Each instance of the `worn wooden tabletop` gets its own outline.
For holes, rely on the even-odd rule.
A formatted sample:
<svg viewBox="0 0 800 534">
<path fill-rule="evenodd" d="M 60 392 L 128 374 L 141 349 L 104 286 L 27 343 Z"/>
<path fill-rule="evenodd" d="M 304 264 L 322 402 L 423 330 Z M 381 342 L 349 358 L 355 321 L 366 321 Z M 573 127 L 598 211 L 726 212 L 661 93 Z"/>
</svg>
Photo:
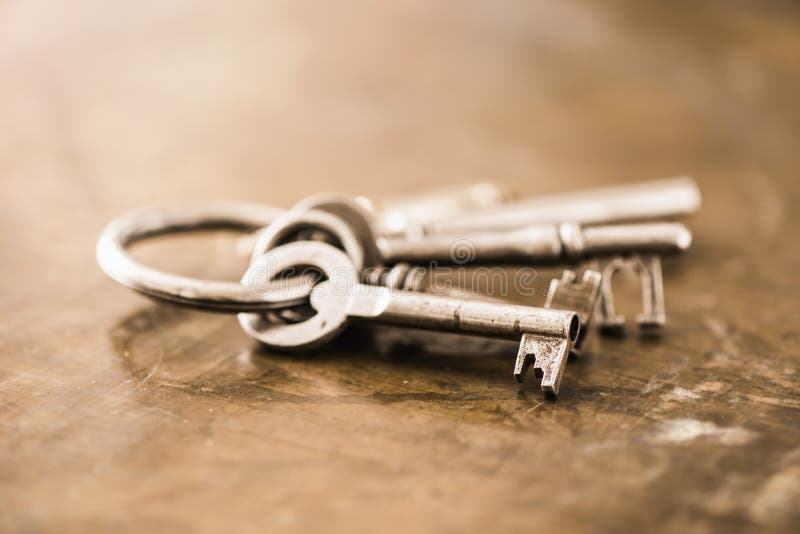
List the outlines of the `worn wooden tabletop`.
<svg viewBox="0 0 800 534">
<path fill-rule="evenodd" d="M 639 2 L 411 2 L 301 3 L 289 2 L 49 2 L 0 1 L 0 264 L 0 530 L 7 532 L 417 531 L 664 530 L 685 532 L 796 531 L 800 525 L 800 295 L 797 203 L 800 199 L 800 10 L 793 3 L 683 2 L 646 6 Z M 286 206 L 315 191 L 383 196 L 490 178 L 531 194 L 692 173 L 704 192 L 704 209 L 689 222 L 696 236 L 691 253 L 664 266 L 669 324 L 661 340 L 595 338 L 588 356 L 570 363 L 558 402 L 544 402 L 534 386 L 518 387 L 511 378 L 515 346 L 432 335 L 412 338 L 393 329 L 355 330 L 311 356 L 287 356 L 260 349 L 242 333 L 233 317 L 181 310 L 149 301 L 108 280 L 95 265 L 94 244 L 103 224 L 126 210 L 155 201 L 249 200 Z M 245 266 L 231 235 L 166 240 L 137 248 L 137 257 L 175 272 L 236 280 Z M 536 281 L 543 289 L 553 272 L 542 271 Z"/>
</svg>

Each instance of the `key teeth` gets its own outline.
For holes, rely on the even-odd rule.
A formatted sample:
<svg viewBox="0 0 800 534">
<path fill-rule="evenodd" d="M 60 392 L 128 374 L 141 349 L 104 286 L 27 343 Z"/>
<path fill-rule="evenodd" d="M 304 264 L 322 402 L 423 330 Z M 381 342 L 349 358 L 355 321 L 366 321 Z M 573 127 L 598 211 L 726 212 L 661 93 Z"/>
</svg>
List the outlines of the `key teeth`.
<svg viewBox="0 0 800 534">
<path fill-rule="evenodd" d="M 636 317 L 636 322 L 639 326 L 641 335 L 648 337 L 657 337 L 661 335 L 664 326 L 666 322 L 665 317 L 652 314 L 638 314 Z"/>
<path fill-rule="evenodd" d="M 659 255 L 642 256 L 635 254 L 626 257 L 620 256 L 615 257 L 603 268 L 603 280 L 601 290 L 599 312 L 600 318 L 599 322 L 602 334 L 621 336 L 625 334 L 626 317 L 615 313 L 612 284 L 612 279 L 617 272 L 624 269 L 630 269 L 638 276 L 642 290 L 642 312 L 636 315 L 636 321 L 640 328 L 640 332 L 646 336 L 657 336 L 665 324 L 666 318 L 664 307 L 663 282 L 661 271 L 661 261 Z"/>
<path fill-rule="evenodd" d="M 518 383 L 522 383 L 527 373 L 530 366 L 533 362 L 533 356 L 524 352 L 523 351 L 523 347 L 520 347 L 520 351 L 518 354 L 515 366 L 514 375 L 515 379 Z"/>
<path fill-rule="evenodd" d="M 541 380 L 541 388 L 548 397 L 557 398 L 561 381 L 565 370 L 566 364 L 572 345 L 569 340 L 529 334 L 523 334 L 515 365 L 514 375 L 517 382 L 522 382 L 528 370 L 532 365 L 536 374 Z"/>
</svg>

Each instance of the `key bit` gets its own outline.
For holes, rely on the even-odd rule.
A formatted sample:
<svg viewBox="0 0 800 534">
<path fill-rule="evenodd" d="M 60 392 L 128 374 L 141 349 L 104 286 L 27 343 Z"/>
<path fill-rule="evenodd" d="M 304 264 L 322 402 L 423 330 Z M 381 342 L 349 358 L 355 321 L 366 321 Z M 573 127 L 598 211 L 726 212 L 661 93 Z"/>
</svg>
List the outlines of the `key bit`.
<svg viewBox="0 0 800 534">
<path fill-rule="evenodd" d="M 545 337 L 528 334 L 523 334 L 517 356 L 514 372 L 515 381 L 522 383 L 529 368 L 533 366 L 536 377 L 540 379 L 541 388 L 547 396 L 553 398 L 557 397 L 571 347 L 570 340 Z"/>
<path fill-rule="evenodd" d="M 624 332 L 626 321 L 625 317 L 616 313 L 614 303 L 612 284 L 614 276 L 621 270 L 628 269 L 634 272 L 638 276 L 642 291 L 642 311 L 636 317 L 636 321 L 643 333 L 648 334 L 658 334 L 666 321 L 662 274 L 660 257 L 654 254 L 643 257 L 635 254 L 627 257 L 618 256 L 611 259 L 603 269 L 599 311 L 599 325 L 603 333 L 620 335 Z"/>
<path fill-rule="evenodd" d="M 598 271 L 588 269 L 583 272 L 582 280 L 578 283 L 576 273 L 569 270 L 563 271 L 561 279 L 552 279 L 544 307 L 552 309 L 573 310 L 577 312 L 581 323 L 581 330 L 578 338 L 572 350 L 573 354 L 578 355 L 589 332 L 591 323 L 599 297 L 602 277 Z"/>
<path fill-rule="evenodd" d="M 701 193 L 696 183 L 688 176 L 668 179 L 598 188 L 523 199 L 476 213 L 468 213 L 429 223 L 424 229 L 426 234 L 483 231 L 507 231 L 544 223 L 574 222 L 584 224 L 604 224 L 680 217 L 696 212 L 701 203 Z"/>
<path fill-rule="evenodd" d="M 277 247 L 254 260 L 241 282 L 254 287 L 267 287 L 275 275 L 298 266 L 312 267 L 328 278 L 312 289 L 309 301 L 316 314 L 304 321 L 294 324 L 273 324 L 258 314 L 239 314 L 240 323 L 246 332 L 269 347 L 286 350 L 301 350 L 315 347 L 331 339 L 345 328 L 351 318 L 401 326 L 510 339 L 521 339 L 515 370 L 515 378 L 520 381 L 531 364 L 540 378 L 543 391 L 551 397 L 557 396 L 569 353 L 579 334 L 580 322 L 575 312 L 415 293 L 395 292 L 386 287 L 359 284 L 356 270 L 347 256 L 337 248 L 320 242 L 293 242 Z"/>
</svg>

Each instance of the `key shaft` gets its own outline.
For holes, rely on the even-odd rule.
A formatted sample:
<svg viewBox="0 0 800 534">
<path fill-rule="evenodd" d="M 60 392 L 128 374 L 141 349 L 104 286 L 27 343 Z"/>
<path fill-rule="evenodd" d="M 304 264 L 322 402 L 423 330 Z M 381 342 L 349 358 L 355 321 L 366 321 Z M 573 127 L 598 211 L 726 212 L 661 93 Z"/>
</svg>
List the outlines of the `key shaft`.
<svg viewBox="0 0 800 534">
<path fill-rule="evenodd" d="M 512 231 L 480 232 L 465 234 L 441 234 L 426 236 L 420 239 L 394 238 L 379 238 L 376 244 L 385 263 L 409 262 L 414 263 L 427 263 L 433 261 L 444 263 L 466 263 L 465 259 L 471 262 L 510 262 L 519 261 L 537 263 L 573 262 L 590 257 L 637 252 L 674 253 L 686 250 L 691 243 L 691 233 L 682 223 L 642 223 L 619 225 L 609 225 L 581 228 L 578 224 L 564 223 L 557 225 L 538 225 Z"/>
<path fill-rule="evenodd" d="M 695 182 L 688 176 L 578 191 L 530 198 L 508 203 L 499 207 L 433 222 L 423 227 L 423 231 L 427 234 L 490 230 L 511 230 L 537 224 L 567 222 L 586 224 L 602 224 L 681 217 L 693 213 L 699 209 L 701 202 L 701 194 Z"/>
<path fill-rule="evenodd" d="M 348 302 L 347 311 L 350 316 L 373 320 L 383 323 L 433 330 L 444 330 L 456 333 L 480 335 L 510 339 L 515 339 L 526 333 L 566 338 L 575 341 L 579 326 L 576 313 L 521 305 L 503 304 L 475 299 L 455 298 L 423 293 L 403 293 L 393 292 L 386 287 L 358 284 Z M 318 300 L 312 299 L 312 305 L 318 304 Z"/>
</svg>

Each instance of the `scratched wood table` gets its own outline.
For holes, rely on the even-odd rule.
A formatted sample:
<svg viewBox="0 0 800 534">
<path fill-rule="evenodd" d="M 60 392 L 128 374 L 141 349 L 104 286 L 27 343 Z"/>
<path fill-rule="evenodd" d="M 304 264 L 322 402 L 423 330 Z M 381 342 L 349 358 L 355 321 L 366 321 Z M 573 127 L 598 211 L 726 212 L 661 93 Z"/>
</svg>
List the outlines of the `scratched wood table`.
<svg viewBox="0 0 800 534">
<path fill-rule="evenodd" d="M 0 529 L 4 532 L 93 532 L 542 531 L 796 531 L 800 526 L 800 303 L 798 225 L 800 154 L 800 12 L 796 4 L 700 3 L 507 3 L 375 2 L 302 4 L 291 2 L 11 2 L 0 3 L 0 248 L 2 271 L 0 389 Z M 156 201 L 248 200 L 286 207 L 313 192 L 334 191 L 380 197 L 490 178 L 528 195 L 682 174 L 692 173 L 704 193 L 704 209 L 689 222 L 696 240 L 688 255 L 664 264 L 668 325 L 661 340 L 595 338 L 586 357 L 570 363 L 558 402 L 544 402 L 534 385 L 518 387 L 511 378 L 515 345 L 357 328 L 310 356 L 288 356 L 259 349 L 229 316 L 192 312 L 154 303 L 108 280 L 95 265 L 94 246 L 103 224 L 127 210 Z M 202 277 L 236 280 L 246 266 L 230 233 L 163 240 L 136 248 L 137 257 L 155 266 Z M 532 304 L 539 304 L 553 270 L 541 270 Z"/>
</svg>

